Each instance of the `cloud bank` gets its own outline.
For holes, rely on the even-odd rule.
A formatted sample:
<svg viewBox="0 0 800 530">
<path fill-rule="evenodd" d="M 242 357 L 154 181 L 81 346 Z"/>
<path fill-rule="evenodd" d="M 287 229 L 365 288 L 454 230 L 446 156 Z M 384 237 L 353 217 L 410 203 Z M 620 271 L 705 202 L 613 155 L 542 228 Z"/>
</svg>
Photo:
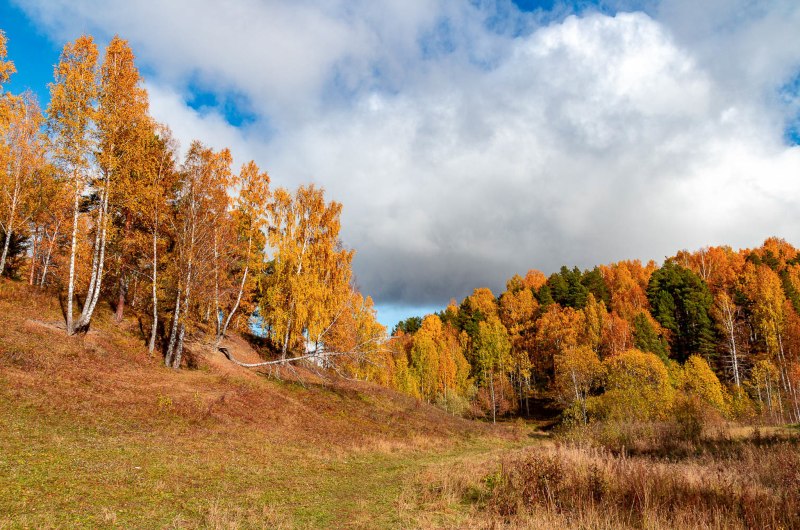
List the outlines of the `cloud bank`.
<svg viewBox="0 0 800 530">
<path fill-rule="evenodd" d="M 252 1 L 103 2 L 86 0 L 32 0 L 20 6 L 55 40 L 65 41 L 84 31 L 106 38 L 117 33 L 130 40 L 147 77 L 153 115 L 170 124 L 186 146 L 195 136 L 216 147 L 231 146 L 239 164 L 252 158 L 269 171 L 275 184 L 291 187 L 310 180 L 324 186 L 330 198 L 343 202 L 343 240 L 358 251 L 353 265 L 361 288 L 383 305 L 440 305 L 483 284 L 498 289 L 510 275 L 535 267 L 550 272 L 562 264 L 591 265 L 625 258 L 660 259 L 678 249 L 714 244 L 757 245 L 770 234 L 800 240 L 800 148 L 786 139 L 785 128 L 799 115 L 800 7 L 796 2 L 690 2 L 677 0 L 620 6 L 612 15 L 591 11 L 565 16 L 570 7 L 560 6 L 552 12 L 523 13 L 506 2 L 304 0 L 290 3 Z M 211 92 L 249 116 L 246 125 L 232 126 L 219 108 L 193 108 L 189 103 L 198 90 Z"/>
</svg>

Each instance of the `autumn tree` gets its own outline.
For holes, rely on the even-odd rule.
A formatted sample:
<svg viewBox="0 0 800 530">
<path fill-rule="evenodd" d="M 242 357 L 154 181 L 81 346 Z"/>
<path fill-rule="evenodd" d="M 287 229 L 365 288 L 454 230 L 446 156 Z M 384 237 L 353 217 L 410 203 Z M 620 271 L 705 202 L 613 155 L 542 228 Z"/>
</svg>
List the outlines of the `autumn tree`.
<svg viewBox="0 0 800 530">
<path fill-rule="evenodd" d="M 507 331 L 497 316 L 493 315 L 486 320 L 478 323 L 478 332 L 474 340 L 474 346 L 476 354 L 476 366 L 479 378 L 482 384 L 489 388 L 492 411 L 492 422 L 496 422 L 497 404 L 496 387 L 495 383 L 496 377 L 504 378 L 506 369 L 509 365 L 511 346 Z"/>
<path fill-rule="evenodd" d="M 414 371 L 422 396 L 429 401 L 440 400 L 446 408 L 452 403 L 454 394 L 464 394 L 469 373 L 469 366 L 463 354 L 462 348 L 452 328 L 445 326 L 437 315 L 428 315 L 424 319 L 418 332 L 414 335 L 411 350 L 411 365 Z"/>
<path fill-rule="evenodd" d="M 182 168 L 177 199 L 175 225 L 177 252 L 174 274 L 175 301 L 165 361 L 168 366 L 178 369 L 181 363 L 184 340 L 187 329 L 191 323 L 192 296 L 212 295 L 209 279 L 212 275 L 214 230 L 220 213 L 226 211 L 228 202 L 227 188 L 230 178 L 231 155 L 227 149 L 217 152 L 196 141 L 191 145 Z"/>
<path fill-rule="evenodd" d="M 520 404 L 523 399 L 523 390 L 530 387 L 530 380 L 532 367 L 531 356 L 535 346 L 535 320 L 538 310 L 538 304 L 530 288 L 526 288 L 523 280 L 517 276 L 508 281 L 507 291 L 500 296 L 499 305 L 499 314 L 501 321 L 508 331 L 512 346 L 511 356 L 512 374 L 516 384 Z"/>
<path fill-rule="evenodd" d="M 780 377 L 778 368 L 770 361 L 765 358 L 754 363 L 748 382 L 749 386 L 758 399 L 759 405 L 763 408 L 765 407 L 774 420 L 776 416 L 776 408 L 778 416 L 783 417 L 783 410 L 779 378 Z"/>
<path fill-rule="evenodd" d="M 632 349 L 608 358 L 604 362 L 606 372 L 605 391 L 601 398 L 600 403 L 606 418 L 619 421 L 647 421 L 665 417 L 671 406 L 673 395 L 667 368 L 661 360 L 654 354 Z"/>
<path fill-rule="evenodd" d="M 29 223 L 29 231 L 31 235 L 30 255 L 29 284 L 43 287 L 47 282 L 52 263 L 63 245 L 63 238 L 65 234 L 65 227 L 68 223 L 72 215 L 71 204 L 68 187 L 68 182 L 60 178 L 52 164 L 48 163 L 34 173 L 33 193 L 31 200 Z"/>
<path fill-rule="evenodd" d="M 97 160 L 102 182 L 103 198 L 99 208 L 97 225 L 100 229 L 100 237 L 96 236 L 95 251 L 100 256 L 104 256 L 110 228 L 105 225 L 114 222 L 113 238 L 114 272 L 117 284 L 116 321 L 120 322 L 123 316 L 129 280 L 136 267 L 133 257 L 134 223 L 137 213 L 141 210 L 142 194 L 146 189 L 147 159 L 146 145 L 152 135 L 152 124 L 148 116 L 149 105 L 147 92 L 142 86 L 134 55 L 127 42 L 116 35 L 108 45 L 100 72 L 99 108 L 96 116 Z M 93 297 L 97 298 L 102 288 L 103 260 L 99 259 L 97 264 L 96 281 Z M 91 319 L 91 311 L 84 318 Z"/>
<path fill-rule="evenodd" d="M 0 256 L 0 276 L 5 271 L 11 238 L 20 228 L 25 227 L 29 218 L 33 215 L 39 174 L 46 171 L 45 144 L 41 131 L 43 117 L 33 93 L 27 92 L 9 103 L 9 121 L 4 134 L 4 155 L 7 159 L 0 169 L 0 183 L 2 190 L 0 197 L 0 225 L 5 235 L 2 252 Z"/>
<path fill-rule="evenodd" d="M 316 344 L 312 353 L 320 353 L 319 357 L 325 365 L 344 371 L 351 377 L 375 382 L 390 387 L 395 377 L 395 362 L 393 349 L 385 346 L 386 332 L 385 327 L 378 322 L 373 301 L 369 296 L 365 297 L 355 289 L 351 289 L 350 293 L 325 335 L 323 344 Z"/>
<path fill-rule="evenodd" d="M 611 265 L 599 267 L 610 293 L 610 301 L 609 310 L 615 312 L 621 317 L 632 322 L 634 316 L 644 310 L 648 310 L 649 306 L 646 291 L 651 274 L 656 268 L 655 263 L 651 262 L 643 266 L 639 260 L 618 262 Z"/>
<path fill-rule="evenodd" d="M 790 361 L 784 344 L 786 323 L 788 319 L 788 313 L 792 312 L 791 304 L 787 302 L 780 278 L 771 268 L 764 264 L 756 266 L 748 264 L 745 274 L 744 284 L 747 295 L 751 302 L 752 319 L 765 345 L 766 349 L 778 372 L 780 384 L 783 391 L 788 397 L 795 397 L 790 381 L 789 372 Z"/>
<path fill-rule="evenodd" d="M 7 38 L 4 32 L 0 29 L 0 133 L 4 130 L 7 125 L 8 119 L 8 105 L 12 99 L 7 93 L 3 91 L 3 85 L 9 81 L 10 77 L 16 71 L 14 63 L 7 59 Z"/>
<path fill-rule="evenodd" d="M 72 203 L 72 219 L 66 316 L 66 329 L 68 334 L 73 334 L 78 326 L 73 321 L 73 301 L 75 290 L 75 263 L 78 246 L 78 232 L 80 209 L 80 200 L 88 180 L 92 153 L 95 148 L 95 140 L 92 134 L 92 127 L 98 90 L 96 75 L 98 52 L 92 37 L 82 35 L 76 41 L 66 44 L 61 54 L 59 63 L 55 68 L 55 81 L 50 86 L 50 102 L 47 110 L 49 131 L 52 139 L 51 155 L 62 175 L 70 181 Z M 90 303 L 89 296 L 85 300 Z"/>
<path fill-rule="evenodd" d="M 570 348 L 555 357 L 555 384 L 560 393 L 562 398 L 568 405 L 575 404 L 579 407 L 582 421 L 584 425 L 588 423 L 587 404 L 587 398 L 590 392 L 598 387 L 601 382 L 604 371 L 602 363 L 594 350 L 590 346 L 583 345 L 574 348 Z"/>
<path fill-rule="evenodd" d="M 234 297 L 229 297 L 230 304 L 224 308 L 217 305 L 217 324 L 215 345 L 219 345 L 240 305 L 245 294 L 251 292 L 255 284 L 251 270 L 260 275 L 264 260 L 264 241 L 263 230 L 267 222 L 266 216 L 268 200 L 270 196 L 269 185 L 270 179 L 266 172 L 261 172 L 255 162 L 251 161 L 243 166 L 233 186 L 239 190 L 233 209 L 234 237 L 234 262 L 230 266 L 231 272 L 239 272 L 241 279 Z"/>
<path fill-rule="evenodd" d="M 536 347 L 533 359 L 534 365 L 543 378 L 552 379 L 554 372 L 553 364 L 555 356 L 563 353 L 579 345 L 581 336 L 584 332 L 584 318 L 583 313 L 570 307 L 562 308 L 557 305 L 552 305 L 547 311 L 542 314 L 537 322 L 536 340 Z"/>
<path fill-rule="evenodd" d="M 334 202 L 326 203 L 323 190 L 313 186 L 302 186 L 293 194 L 282 188 L 277 189 L 269 206 L 269 226 L 268 243 L 274 253 L 274 258 L 264 280 L 264 294 L 259 309 L 281 349 L 281 359 L 285 361 L 292 347 L 305 344 L 306 340 L 324 342 L 323 336 L 348 296 L 350 279 L 350 264 L 354 253 L 343 248 L 339 239 L 341 204 Z"/>
<path fill-rule="evenodd" d="M 741 388 L 742 381 L 744 352 L 741 344 L 746 340 L 746 335 L 742 340 L 741 319 L 742 321 L 741 309 L 726 292 L 722 291 L 715 297 L 712 314 L 724 340 L 726 352 L 725 361 L 725 367 L 730 374 L 737 388 Z"/>
<path fill-rule="evenodd" d="M 140 189 L 137 194 L 138 200 L 138 215 L 141 216 L 144 229 L 150 231 L 150 274 L 152 319 L 147 351 L 152 355 L 155 347 L 158 330 L 159 314 L 159 294 L 160 290 L 159 271 L 162 267 L 161 261 L 168 242 L 165 237 L 171 214 L 171 200 L 176 197 L 179 174 L 176 167 L 177 151 L 177 143 L 168 127 L 160 124 L 153 124 L 148 134 L 140 138 L 144 155 L 141 168 Z"/>
</svg>

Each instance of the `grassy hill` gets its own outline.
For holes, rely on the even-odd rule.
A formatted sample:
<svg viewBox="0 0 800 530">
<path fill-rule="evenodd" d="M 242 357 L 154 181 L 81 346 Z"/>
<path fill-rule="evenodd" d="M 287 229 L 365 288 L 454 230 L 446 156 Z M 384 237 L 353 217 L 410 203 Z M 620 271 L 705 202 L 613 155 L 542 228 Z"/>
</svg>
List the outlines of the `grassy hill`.
<svg viewBox="0 0 800 530">
<path fill-rule="evenodd" d="M 0 528 L 35 527 L 235 528 L 240 527 L 402 527 L 422 525 L 403 504 L 404 492 L 423 469 L 449 461 L 490 455 L 497 450 L 526 443 L 512 428 L 462 420 L 406 396 L 364 382 L 316 380 L 310 372 L 303 377 L 308 383 L 270 378 L 233 365 L 218 353 L 212 354 L 195 343 L 191 348 L 196 368 L 178 372 L 162 367 L 160 356 L 149 357 L 134 318 L 116 326 L 108 309 L 101 310 L 88 335 L 65 337 L 59 299 L 18 284 L 2 280 L 0 292 L 0 477 Z M 242 339 L 235 336 L 225 345 L 239 357 L 252 359 L 256 355 Z"/>
</svg>

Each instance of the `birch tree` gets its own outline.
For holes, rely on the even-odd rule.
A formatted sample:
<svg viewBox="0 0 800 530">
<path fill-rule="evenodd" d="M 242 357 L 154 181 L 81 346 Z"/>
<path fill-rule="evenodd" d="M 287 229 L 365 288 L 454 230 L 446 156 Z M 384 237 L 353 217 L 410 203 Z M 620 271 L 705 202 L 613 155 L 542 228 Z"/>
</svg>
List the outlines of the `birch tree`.
<svg viewBox="0 0 800 530">
<path fill-rule="evenodd" d="M 104 261 L 112 217 L 116 214 L 117 227 L 115 244 L 117 285 L 116 321 L 122 320 L 126 297 L 126 289 L 131 260 L 129 256 L 132 225 L 137 206 L 137 198 L 143 188 L 141 180 L 143 174 L 144 154 L 142 138 L 149 134 L 148 105 L 147 92 L 140 86 L 141 81 L 135 62 L 134 54 L 125 40 L 115 36 L 109 43 L 101 69 L 101 79 L 96 129 L 98 149 L 97 160 L 102 179 L 102 196 L 97 225 L 99 232 L 96 241 L 94 255 L 98 257 L 92 271 L 94 282 L 90 284 L 91 304 L 85 307 L 81 323 L 88 324 L 101 291 L 104 272 Z"/>
<path fill-rule="evenodd" d="M 213 263 L 213 239 L 215 226 L 219 213 L 227 210 L 227 189 L 230 179 L 231 156 L 227 148 L 217 153 L 195 140 L 190 148 L 182 169 L 177 200 L 176 235 L 178 249 L 175 292 L 175 302 L 165 364 L 176 369 L 180 368 L 186 331 L 190 323 L 193 292 L 205 286 L 210 274 L 209 264 Z"/>
<path fill-rule="evenodd" d="M 50 101 L 47 112 L 52 144 L 51 154 L 59 170 L 70 182 L 72 202 L 72 218 L 66 315 L 66 330 L 69 335 L 74 334 L 78 326 L 73 321 L 73 301 L 75 290 L 75 269 L 81 197 L 85 189 L 89 175 L 91 155 L 95 148 L 95 140 L 92 134 L 92 127 L 98 90 L 96 75 L 98 51 L 91 36 L 81 36 L 73 42 L 66 44 L 61 54 L 59 63 L 55 68 L 55 81 L 50 86 Z"/>
<path fill-rule="evenodd" d="M 251 292 L 254 284 L 252 271 L 259 274 L 264 263 L 264 239 L 263 230 L 266 224 L 266 210 L 270 194 L 269 187 L 270 179 L 266 172 L 261 172 L 255 162 L 251 161 L 243 166 L 236 180 L 236 185 L 239 189 L 233 213 L 233 218 L 235 225 L 235 263 L 232 263 L 231 272 L 239 272 L 241 279 L 231 305 L 224 310 L 218 307 L 218 314 L 215 320 L 218 324 L 215 342 L 215 348 L 222 341 L 233 318 L 240 306 L 244 295 Z"/>
<path fill-rule="evenodd" d="M 5 162 L 0 169 L 0 184 L 2 184 L 2 195 L 0 195 L 0 225 L 5 235 L 0 262 L 0 276 L 5 270 L 11 237 L 18 229 L 26 224 L 33 211 L 33 204 L 36 194 L 35 180 L 38 172 L 45 171 L 45 146 L 41 131 L 43 117 L 35 98 L 31 92 L 27 92 L 10 103 L 9 123 L 4 135 L 6 150 Z"/>
<path fill-rule="evenodd" d="M 170 215 L 170 200 L 175 196 L 178 174 L 175 166 L 177 155 L 177 143 L 168 127 L 161 124 L 154 124 L 150 134 L 141 139 L 145 142 L 143 149 L 145 154 L 142 172 L 142 188 L 138 196 L 140 200 L 139 211 L 144 219 L 144 224 L 150 230 L 150 269 L 152 321 L 148 343 L 148 352 L 153 355 L 158 331 L 159 313 L 159 278 L 160 258 L 159 249 L 165 247 L 164 234 Z"/>
<path fill-rule="evenodd" d="M 269 206 L 270 227 L 268 234 L 268 243 L 275 256 L 265 279 L 265 292 L 260 304 L 260 309 L 281 349 L 281 360 L 285 362 L 292 347 L 305 344 L 309 337 L 316 337 L 329 326 L 347 293 L 350 277 L 350 264 L 354 253 L 343 248 L 339 240 L 341 204 L 334 202 L 326 203 L 323 190 L 313 186 L 302 186 L 293 194 L 282 188 L 277 189 Z"/>
</svg>

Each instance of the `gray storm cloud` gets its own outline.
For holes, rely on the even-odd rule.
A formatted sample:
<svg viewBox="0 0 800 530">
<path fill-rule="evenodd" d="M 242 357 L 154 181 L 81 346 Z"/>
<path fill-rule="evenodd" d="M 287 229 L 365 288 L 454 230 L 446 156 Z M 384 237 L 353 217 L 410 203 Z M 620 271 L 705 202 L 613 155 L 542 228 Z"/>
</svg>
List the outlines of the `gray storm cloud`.
<svg viewBox="0 0 800 530">
<path fill-rule="evenodd" d="M 535 267 L 550 272 L 562 264 L 591 265 L 625 258 L 660 259 L 678 249 L 715 244 L 754 245 L 773 234 L 797 241 L 800 229 L 795 217 L 800 189 L 800 148 L 787 145 L 782 135 L 786 120 L 798 110 L 792 99 L 777 97 L 778 91 L 800 69 L 800 8 L 793 2 L 775 2 L 756 10 L 746 2 L 710 3 L 700 10 L 690 2 L 673 1 L 656 4 L 647 13 L 583 14 L 541 24 L 542 15 L 524 15 L 502 2 L 477 6 L 460 2 L 304 2 L 294 4 L 242 2 L 222 13 L 214 2 L 171 3 L 155 21 L 146 3 L 119 3 L 120 11 L 91 2 L 50 2 L 26 2 L 24 9 L 56 39 L 72 38 L 82 28 L 128 37 L 148 68 L 153 114 L 170 124 L 186 145 L 195 136 L 219 147 L 231 146 L 239 163 L 254 157 L 280 186 L 316 181 L 344 205 L 342 238 L 357 251 L 355 267 L 360 287 L 382 304 L 436 305 L 485 284 L 497 290 L 510 275 Z M 198 113 L 186 105 L 188 83 L 199 79 L 214 91 L 244 95 L 259 118 L 247 128 L 233 128 L 216 112 Z"/>
</svg>

